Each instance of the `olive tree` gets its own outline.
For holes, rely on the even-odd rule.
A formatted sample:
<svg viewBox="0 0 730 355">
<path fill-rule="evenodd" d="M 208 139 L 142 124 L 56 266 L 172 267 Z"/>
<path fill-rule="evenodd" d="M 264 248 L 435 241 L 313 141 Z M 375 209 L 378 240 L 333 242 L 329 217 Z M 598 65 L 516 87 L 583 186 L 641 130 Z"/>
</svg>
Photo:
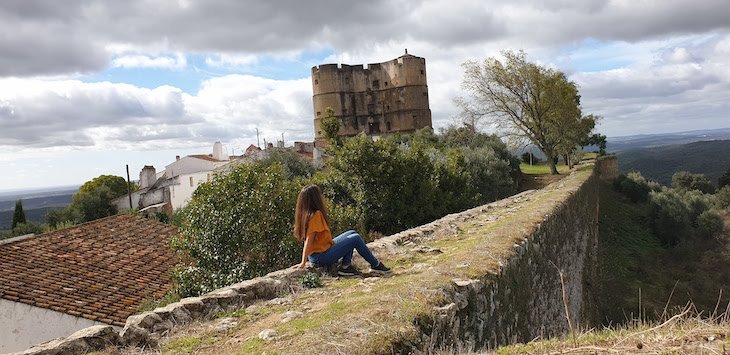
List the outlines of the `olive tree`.
<svg viewBox="0 0 730 355">
<path fill-rule="evenodd" d="M 292 221 L 297 194 L 301 186 L 300 180 L 288 177 L 281 164 L 276 162 L 271 164 L 258 163 L 241 165 L 228 174 L 200 185 L 183 212 L 179 236 L 173 239 L 172 246 L 183 254 L 189 262 L 178 267 L 174 272 L 175 290 L 180 296 L 198 295 L 233 283 L 252 278 L 294 263 L 301 248 L 292 234 Z"/>
</svg>

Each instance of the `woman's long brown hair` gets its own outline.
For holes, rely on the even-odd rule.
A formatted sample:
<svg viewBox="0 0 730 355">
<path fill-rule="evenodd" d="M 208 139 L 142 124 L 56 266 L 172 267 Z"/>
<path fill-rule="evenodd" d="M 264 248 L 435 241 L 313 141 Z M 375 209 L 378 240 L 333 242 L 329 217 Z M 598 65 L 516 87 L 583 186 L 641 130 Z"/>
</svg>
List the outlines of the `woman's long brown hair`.
<svg viewBox="0 0 730 355">
<path fill-rule="evenodd" d="M 298 240 L 303 241 L 306 239 L 307 225 L 313 214 L 318 210 L 322 213 L 328 227 L 330 223 L 327 212 L 322 193 L 318 186 L 314 185 L 306 185 L 301 191 L 298 197 L 295 209 L 294 234 Z"/>
</svg>

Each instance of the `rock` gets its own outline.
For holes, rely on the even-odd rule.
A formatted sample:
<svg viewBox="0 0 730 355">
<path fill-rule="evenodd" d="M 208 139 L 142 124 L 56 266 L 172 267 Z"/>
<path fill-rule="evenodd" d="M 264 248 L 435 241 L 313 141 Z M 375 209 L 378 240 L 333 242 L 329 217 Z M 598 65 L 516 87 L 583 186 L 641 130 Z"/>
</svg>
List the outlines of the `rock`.
<svg viewBox="0 0 730 355">
<path fill-rule="evenodd" d="M 141 314 L 128 317 L 126 322 L 125 329 L 130 325 L 133 325 L 147 330 L 151 330 L 154 326 L 156 324 L 164 320 L 156 313 L 152 312 L 145 312 Z"/>
<path fill-rule="evenodd" d="M 84 341 L 90 351 L 102 350 L 107 346 L 120 344 L 121 339 L 119 335 L 112 326 L 97 325 L 79 330 L 68 337 L 67 340 L 73 340 L 80 339 Z"/>
<path fill-rule="evenodd" d="M 202 301 L 200 297 L 191 297 L 189 298 L 185 298 L 178 302 L 182 306 L 189 312 L 191 318 L 195 319 L 200 318 L 203 313 L 205 309 L 205 305 Z"/>
<path fill-rule="evenodd" d="M 269 341 L 274 340 L 278 337 L 278 333 L 275 330 L 271 329 L 265 329 L 258 334 L 259 338 L 265 341 Z"/>
<path fill-rule="evenodd" d="M 302 316 L 303 313 L 302 312 L 294 311 L 287 311 L 282 317 L 282 318 L 281 322 L 284 323 L 291 321 L 291 320 Z"/>
<path fill-rule="evenodd" d="M 234 318 L 230 317 L 226 317 L 219 320 L 214 324 L 213 328 L 217 331 L 225 331 L 229 329 L 235 328 L 238 324 L 237 320 Z"/>
<path fill-rule="evenodd" d="M 121 344 L 127 346 L 143 346 L 147 345 L 150 332 L 147 330 L 134 324 L 130 324 L 128 323 L 125 327 L 120 334 L 121 340 Z"/>
</svg>

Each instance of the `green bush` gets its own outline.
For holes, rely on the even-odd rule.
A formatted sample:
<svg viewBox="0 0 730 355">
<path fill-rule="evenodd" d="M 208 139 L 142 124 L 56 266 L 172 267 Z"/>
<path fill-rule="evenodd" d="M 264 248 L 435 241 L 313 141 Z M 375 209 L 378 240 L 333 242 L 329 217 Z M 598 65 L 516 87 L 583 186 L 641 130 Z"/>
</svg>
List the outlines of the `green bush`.
<svg viewBox="0 0 730 355">
<path fill-rule="evenodd" d="M 661 186 L 657 183 L 648 181 L 638 172 L 630 172 L 625 175 L 623 174 L 619 175 L 614 182 L 614 188 L 629 198 L 634 203 L 647 201 L 650 192 L 661 190 Z"/>
<path fill-rule="evenodd" d="M 673 174 L 672 178 L 671 187 L 675 189 L 688 191 L 693 190 L 697 190 L 703 193 L 714 193 L 715 189 L 711 182 L 702 174 L 695 174 L 685 171 L 680 171 Z"/>
<path fill-rule="evenodd" d="M 718 189 L 721 189 L 726 186 L 730 186 L 730 169 L 728 169 L 723 175 L 718 178 Z"/>
<path fill-rule="evenodd" d="M 651 192 L 649 202 L 649 213 L 653 230 L 655 234 L 663 244 L 671 246 L 677 245 L 679 241 L 687 238 L 691 232 L 690 227 L 691 220 L 682 195 L 670 189 L 659 192 Z"/>
<path fill-rule="evenodd" d="M 268 164 L 257 163 L 251 165 L 243 164 L 228 174 L 203 184 L 198 187 L 184 212 L 180 233 L 171 243 L 173 248 L 183 253 L 192 262 L 178 267 L 174 272 L 175 292 L 183 297 L 204 293 L 233 283 L 252 278 L 295 263 L 301 253 L 301 247 L 292 234 L 292 224 L 295 201 L 302 183 L 297 180 L 288 180 L 280 163 Z"/>
<path fill-rule="evenodd" d="M 726 185 L 715 193 L 715 201 L 717 208 L 722 209 L 726 209 L 730 208 L 730 185 Z"/>
<path fill-rule="evenodd" d="M 722 234 L 724 226 L 724 223 L 722 218 L 716 211 L 708 210 L 703 212 L 698 216 L 697 221 L 697 229 L 698 235 L 705 238 L 716 237 Z"/>
<path fill-rule="evenodd" d="M 42 225 L 29 222 L 21 223 L 16 225 L 12 230 L 12 236 L 20 236 L 30 234 L 38 234 L 43 233 L 43 229 L 44 229 Z"/>
</svg>

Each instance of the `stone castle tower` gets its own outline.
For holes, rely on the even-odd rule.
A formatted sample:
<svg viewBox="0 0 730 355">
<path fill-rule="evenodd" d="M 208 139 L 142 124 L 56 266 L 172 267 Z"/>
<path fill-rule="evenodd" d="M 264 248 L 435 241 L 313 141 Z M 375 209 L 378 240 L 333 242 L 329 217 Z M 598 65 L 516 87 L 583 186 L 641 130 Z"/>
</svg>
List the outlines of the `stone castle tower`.
<svg viewBox="0 0 730 355">
<path fill-rule="evenodd" d="M 331 106 L 336 117 L 342 121 L 339 136 L 354 136 L 362 132 L 374 136 L 398 132 L 411 132 L 424 127 L 432 127 L 431 112 L 429 106 L 425 59 L 405 53 L 403 56 L 381 63 L 368 64 L 366 69 L 363 65 L 349 65 L 325 64 L 313 67 L 312 74 L 315 140 L 320 146 L 325 138 L 319 124 L 326 115 L 326 108 Z"/>
</svg>

